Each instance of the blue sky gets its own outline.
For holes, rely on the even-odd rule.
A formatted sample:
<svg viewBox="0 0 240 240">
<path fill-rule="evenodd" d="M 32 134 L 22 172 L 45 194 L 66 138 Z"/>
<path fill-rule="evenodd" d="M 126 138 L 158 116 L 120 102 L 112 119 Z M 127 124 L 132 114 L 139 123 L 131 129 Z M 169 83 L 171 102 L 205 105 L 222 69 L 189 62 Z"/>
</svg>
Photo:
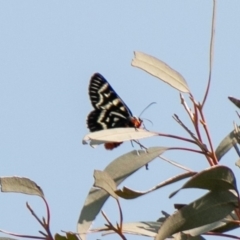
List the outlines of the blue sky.
<svg viewBox="0 0 240 240">
<path fill-rule="evenodd" d="M 207 82 L 209 66 L 209 48 L 212 5 L 212 1 L 182 1 L 164 0 L 151 2 L 143 1 L 120 2 L 106 1 L 0 1 L 0 112 L 0 157 L 1 161 L 0 176 L 10 176 L 14 175 L 29 177 L 42 187 L 51 209 L 51 228 L 53 233 L 63 230 L 76 231 L 77 221 L 86 196 L 93 183 L 93 169 L 102 169 L 117 157 L 133 149 L 130 143 L 125 143 L 114 151 L 107 151 L 101 146 L 96 149 L 81 144 L 82 139 L 88 132 L 86 125 L 86 117 L 92 109 L 88 95 L 88 86 L 91 75 L 98 71 L 106 78 L 136 116 L 151 102 L 158 102 L 145 112 L 143 116 L 151 120 L 153 125 L 146 123 L 147 127 L 151 130 L 183 136 L 187 136 L 183 129 L 171 118 L 175 112 L 190 127 L 190 122 L 180 103 L 178 92 L 162 82 L 140 70 L 131 66 L 134 51 L 141 51 L 161 59 L 184 76 L 196 100 L 201 101 Z M 227 133 L 231 131 L 233 120 L 238 121 L 234 106 L 228 101 L 227 96 L 239 97 L 238 85 L 240 76 L 239 68 L 240 56 L 239 41 L 240 37 L 239 0 L 227 1 L 219 0 L 217 7 L 215 51 L 211 90 L 204 111 L 215 148 Z M 168 195 L 183 184 L 179 183 L 133 201 L 121 201 L 125 221 L 148 220 L 157 220 L 161 215 L 161 210 L 173 213 L 173 203 L 189 203 L 203 193 L 195 190 L 183 191 L 172 199 L 168 200 Z M 45 207 L 39 198 L 25 195 L 13 194 L 0 194 L 1 212 L 0 229 L 26 234 L 36 234 L 40 227 L 24 206 L 27 200 L 39 216 L 45 215 Z M 180 170 L 158 159 L 151 163 L 148 171 L 142 169 L 122 184 L 139 190 L 145 190 L 181 172 Z M 195 154 L 186 154 L 182 152 L 169 152 L 165 156 L 195 170 L 208 168 L 207 160 Z M 163 138 L 153 138 L 142 142 L 147 146 L 184 146 L 181 142 Z M 111 200 L 104 206 L 104 210 L 114 223 L 119 218 L 115 201 Z M 220 163 L 231 167 L 239 176 L 239 170 L 234 166 L 237 156 L 232 150 Z M 94 223 L 95 227 L 104 225 L 100 215 Z M 89 239 L 98 239 L 100 235 L 91 235 Z"/>
</svg>

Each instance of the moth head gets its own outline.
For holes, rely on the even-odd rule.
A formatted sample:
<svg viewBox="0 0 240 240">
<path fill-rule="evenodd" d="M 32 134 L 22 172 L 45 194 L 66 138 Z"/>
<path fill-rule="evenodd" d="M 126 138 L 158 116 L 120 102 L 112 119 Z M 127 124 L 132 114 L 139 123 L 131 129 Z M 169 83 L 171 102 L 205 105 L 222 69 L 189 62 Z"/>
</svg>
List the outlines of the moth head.
<svg viewBox="0 0 240 240">
<path fill-rule="evenodd" d="M 133 116 L 133 118 L 132 116 L 130 120 L 132 124 L 135 128 L 140 128 L 141 124 L 142 124 L 143 120 L 137 117 Z"/>
</svg>

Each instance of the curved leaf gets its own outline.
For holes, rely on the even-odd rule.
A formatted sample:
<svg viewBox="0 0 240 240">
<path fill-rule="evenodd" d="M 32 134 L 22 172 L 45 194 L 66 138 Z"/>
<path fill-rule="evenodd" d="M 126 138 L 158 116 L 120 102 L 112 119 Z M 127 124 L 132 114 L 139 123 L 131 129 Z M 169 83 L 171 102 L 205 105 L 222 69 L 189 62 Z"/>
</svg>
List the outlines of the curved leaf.
<svg viewBox="0 0 240 240">
<path fill-rule="evenodd" d="M 234 221 L 238 221 L 239 220 L 235 210 L 233 211 L 227 216 L 223 219 L 222 224 L 213 229 L 212 232 L 218 232 L 220 233 L 232 230 L 238 228 L 239 228 L 239 226 L 235 224 L 237 223 Z"/>
<path fill-rule="evenodd" d="M 148 131 L 144 129 L 128 128 L 115 128 L 111 129 L 108 129 L 89 133 L 84 137 L 82 142 L 83 144 L 87 144 L 87 140 L 91 142 L 89 144 L 93 147 L 108 142 L 122 142 L 132 140 L 136 140 L 150 137 L 159 135 L 158 134 L 158 133 Z"/>
<path fill-rule="evenodd" d="M 150 189 L 146 191 L 136 191 L 126 187 L 123 187 L 123 190 L 118 189 L 116 192 L 117 195 L 125 199 L 133 199 L 144 195 L 154 191 L 160 188 L 176 182 L 194 175 L 197 173 L 195 172 L 186 172 L 188 173 L 181 174 L 175 177 L 169 179 L 161 183 Z"/>
<path fill-rule="evenodd" d="M 218 227 L 220 227 L 224 225 L 225 224 L 223 220 L 221 220 L 205 225 L 199 227 L 184 231 L 184 233 L 188 234 L 192 236 L 197 236 L 204 233 L 208 232 Z"/>
<path fill-rule="evenodd" d="M 118 197 L 115 192 L 117 189 L 116 185 L 112 178 L 111 178 L 107 172 L 103 171 L 95 170 L 94 173 L 95 182 L 94 183 L 94 187 L 96 187 L 100 188 L 104 190 L 110 195 L 114 198 L 117 199 L 118 199 Z"/>
<path fill-rule="evenodd" d="M 78 239 L 77 234 L 71 232 L 67 232 L 66 235 L 68 240 L 79 240 L 79 237 Z"/>
<path fill-rule="evenodd" d="M 190 91 L 188 86 L 185 80 L 182 75 L 173 69 L 165 63 L 162 61 L 156 58 L 141 52 L 134 52 L 134 58 L 132 61 L 132 66 L 137 67 L 164 81 L 173 87 L 182 92 L 189 93 Z"/>
<path fill-rule="evenodd" d="M 238 192 L 236 184 L 236 180 L 232 170 L 224 166 L 219 166 L 219 165 L 210 168 L 206 170 L 202 171 L 194 176 L 188 181 L 183 185 L 183 187 L 176 191 L 172 193 L 169 197 L 170 198 L 174 196 L 176 194 L 182 189 L 189 188 L 197 188 L 210 190 L 215 191 L 222 191 L 231 189 L 236 191 L 237 192 Z"/>
<path fill-rule="evenodd" d="M 29 179 L 24 177 L 1 177 L 0 179 L 1 191 L 4 192 L 11 192 L 27 194 L 32 195 L 36 195 L 42 197 L 44 197 L 44 194 L 41 188 L 36 183 Z"/>
<path fill-rule="evenodd" d="M 223 139 L 217 148 L 215 152 L 216 155 L 219 161 L 220 161 L 221 158 L 233 147 L 235 143 L 240 143 L 239 136 L 239 134 L 234 130 L 233 130 Z M 240 127 L 238 127 L 237 130 L 240 131 Z"/>
<path fill-rule="evenodd" d="M 233 97 L 228 97 L 228 98 L 231 102 L 235 104 L 235 107 L 236 105 L 239 109 L 240 107 L 240 100 Z"/>
<path fill-rule="evenodd" d="M 55 234 L 54 240 L 67 240 L 67 237 L 65 236 L 63 236 L 57 233 L 58 234 Z"/>
<path fill-rule="evenodd" d="M 238 199 L 235 194 L 229 191 L 224 191 L 222 192 L 218 191 L 210 192 L 197 200 L 182 208 L 178 211 L 172 215 L 164 222 L 157 235 L 155 239 L 158 240 L 163 240 L 168 237 L 175 233 L 195 228 L 209 224 L 220 220 L 227 216 L 238 204 Z"/>
<path fill-rule="evenodd" d="M 117 186 L 139 169 L 144 166 L 151 161 L 168 149 L 163 147 L 152 147 L 148 149 L 148 152 L 142 151 L 137 151 L 135 150 L 123 155 L 116 159 L 107 166 L 104 171 L 108 173 L 110 177 L 114 180 Z M 103 205 L 109 196 L 104 190 L 93 188 L 91 188 L 81 211 L 77 226 L 78 232 L 81 236 L 82 239 L 85 239 L 85 235 L 90 227 L 92 222 L 100 211 Z"/>
</svg>

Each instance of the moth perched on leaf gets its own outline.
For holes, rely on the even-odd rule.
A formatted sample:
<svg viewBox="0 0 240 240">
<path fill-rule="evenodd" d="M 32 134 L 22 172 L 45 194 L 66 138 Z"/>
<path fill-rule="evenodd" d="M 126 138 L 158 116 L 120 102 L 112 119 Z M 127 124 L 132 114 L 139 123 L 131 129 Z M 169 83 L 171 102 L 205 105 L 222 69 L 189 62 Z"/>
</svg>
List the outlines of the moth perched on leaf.
<svg viewBox="0 0 240 240">
<path fill-rule="evenodd" d="M 89 94 L 92 105 L 95 109 L 87 116 L 87 125 L 90 131 L 93 132 L 102 130 L 106 129 L 127 127 L 132 128 L 140 128 L 142 121 L 141 119 L 133 116 L 130 110 L 124 102 L 117 94 L 111 86 L 103 76 L 99 73 L 95 73 L 90 79 L 89 90 Z M 105 149 L 111 150 L 119 146 L 123 142 L 109 142 L 105 144 Z"/>
</svg>

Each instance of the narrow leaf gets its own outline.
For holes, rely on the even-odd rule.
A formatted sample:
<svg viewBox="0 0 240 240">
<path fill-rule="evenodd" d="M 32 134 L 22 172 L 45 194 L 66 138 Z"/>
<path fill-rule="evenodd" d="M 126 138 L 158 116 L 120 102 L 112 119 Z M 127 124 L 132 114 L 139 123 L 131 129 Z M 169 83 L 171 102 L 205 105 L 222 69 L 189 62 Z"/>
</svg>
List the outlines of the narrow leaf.
<svg viewBox="0 0 240 240">
<path fill-rule="evenodd" d="M 165 82 L 178 90 L 182 92 L 189 93 L 190 91 L 188 86 L 185 80 L 182 75 L 173 69 L 165 63 L 162 61 L 156 58 L 141 52 L 134 52 L 134 58 L 132 61 L 132 66 L 137 67 L 164 81 Z"/>
<path fill-rule="evenodd" d="M 212 230 L 212 232 L 216 232 L 220 233 L 229 231 L 234 229 L 239 228 L 239 225 L 235 222 L 239 220 L 235 210 L 233 211 L 223 219 L 222 224 L 219 226 L 218 226 Z"/>
<path fill-rule="evenodd" d="M 144 195 L 154 191 L 158 189 L 163 187 L 181 180 L 187 178 L 196 174 L 196 172 L 186 172 L 188 173 L 181 174 L 175 177 L 169 179 L 161 183 L 150 189 L 146 191 L 138 191 L 130 189 L 130 188 L 125 187 L 124 186 L 122 190 L 118 189 L 116 192 L 117 195 L 123 198 L 128 199 L 133 199 Z"/>
<path fill-rule="evenodd" d="M 109 129 L 93 132 L 86 135 L 83 139 L 83 144 L 87 144 L 87 140 L 91 142 L 89 143 L 93 148 L 97 145 L 102 144 L 108 142 L 122 142 L 132 140 L 136 140 L 150 137 L 159 135 L 158 134 L 158 133 L 148 131 L 144 129 L 128 128 L 112 128 L 114 129 Z"/>
<path fill-rule="evenodd" d="M 153 147 L 148 149 L 148 152 L 142 151 L 137 151 L 135 150 L 123 155 L 116 159 L 107 166 L 104 171 L 108 173 L 115 182 L 117 186 L 139 169 L 147 164 L 167 150 L 169 148 L 159 147 Z M 78 222 L 78 232 L 81 236 L 82 240 L 84 240 L 87 232 L 93 221 L 96 217 L 100 211 L 103 205 L 109 196 L 105 191 L 101 189 L 91 188 L 85 202 L 80 214 Z"/>
<path fill-rule="evenodd" d="M 231 102 L 235 104 L 235 107 L 236 105 L 239 109 L 240 107 L 240 100 L 236 98 L 232 97 L 228 97 L 228 98 Z"/>
<path fill-rule="evenodd" d="M 222 220 L 211 223 L 206 225 L 188 230 L 187 230 L 183 232 L 192 236 L 197 236 L 204 233 L 211 231 L 212 232 L 216 232 L 221 233 L 235 229 L 240 227 L 236 224 L 236 222 L 238 219 L 238 218 L 234 210 Z"/>
<path fill-rule="evenodd" d="M 170 198 L 172 197 L 182 189 L 191 188 L 197 188 L 218 191 L 230 190 L 231 189 L 237 191 L 236 180 L 232 170 L 227 167 L 218 165 L 210 168 L 206 170 L 202 171 L 194 176 L 188 181 L 183 185 L 183 187 L 176 191 L 172 193 L 169 197 Z"/>
<path fill-rule="evenodd" d="M 219 161 L 236 143 L 240 143 L 239 136 L 239 134 L 234 130 L 233 130 L 223 139 L 217 148 L 215 152 L 216 155 Z M 239 126 L 237 130 L 240 131 L 240 127 Z"/>
<path fill-rule="evenodd" d="M 205 225 L 195 228 L 189 230 L 183 231 L 185 234 L 188 234 L 192 236 L 197 236 L 210 231 L 213 232 L 212 230 L 219 227 L 224 226 L 226 223 L 225 224 L 223 220 L 222 220 L 221 220 Z"/>
<path fill-rule="evenodd" d="M 1 177 L 0 179 L 1 191 L 4 192 L 11 192 L 27 194 L 32 195 L 36 195 L 42 197 L 44 197 L 44 194 L 42 190 L 36 183 L 29 179 L 24 177 Z"/>
<path fill-rule="evenodd" d="M 104 190 L 110 195 L 114 198 L 117 199 L 118 199 L 118 197 L 115 192 L 117 189 L 116 185 L 112 178 L 111 178 L 107 172 L 95 170 L 94 173 L 95 183 L 94 181 L 94 186 L 100 188 Z"/>
<path fill-rule="evenodd" d="M 175 233 L 195 228 L 209 224 L 222 219 L 228 215 L 237 205 L 238 199 L 232 192 L 228 191 L 218 192 L 219 191 L 210 192 L 197 200 L 184 207 L 175 213 L 166 220 L 163 224 L 159 231 L 157 237 L 156 235 L 156 240 L 163 240 L 168 237 Z"/>
</svg>

